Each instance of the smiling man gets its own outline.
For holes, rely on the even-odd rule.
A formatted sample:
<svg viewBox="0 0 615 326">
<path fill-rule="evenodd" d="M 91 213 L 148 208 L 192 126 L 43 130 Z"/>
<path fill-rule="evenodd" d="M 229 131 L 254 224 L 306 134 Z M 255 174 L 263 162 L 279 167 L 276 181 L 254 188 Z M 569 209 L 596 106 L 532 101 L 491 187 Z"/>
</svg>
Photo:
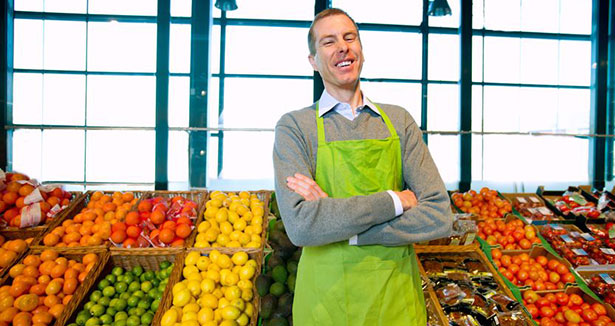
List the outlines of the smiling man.
<svg viewBox="0 0 615 326">
<path fill-rule="evenodd" d="M 360 75 L 364 61 L 361 41 L 356 23 L 341 9 L 327 9 L 315 17 L 308 34 L 309 60 L 312 66 L 322 77 L 325 89 L 319 101 L 306 108 L 285 114 L 276 125 L 273 157 L 274 161 L 276 193 L 279 208 L 290 240 L 303 248 L 298 270 L 293 308 L 293 322 L 295 326 L 313 325 L 426 326 L 426 313 L 417 262 L 411 243 L 444 237 L 450 233 L 452 222 L 448 196 L 438 171 L 422 139 L 422 133 L 409 113 L 399 106 L 372 103 L 360 89 Z"/>
</svg>

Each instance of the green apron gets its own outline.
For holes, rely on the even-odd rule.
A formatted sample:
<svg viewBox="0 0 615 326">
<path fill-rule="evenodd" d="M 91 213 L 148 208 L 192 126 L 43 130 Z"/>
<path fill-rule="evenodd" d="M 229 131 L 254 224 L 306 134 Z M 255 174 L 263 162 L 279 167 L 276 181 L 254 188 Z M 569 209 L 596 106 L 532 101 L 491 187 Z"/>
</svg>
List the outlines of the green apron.
<svg viewBox="0 0 615 326">
<path fill-rule="evenodd" d="M 426 315 L 419 271 L 412 246 L 387 247 L 382 245 L 352 246 L 346 240 L 322 246 L 304 247 L 298 269 L 293 307 L 293 325 L 298 326 L 426 326 Z M 323 118 L 318 116 L 318 102 L 316 107 L 318 138 L 318 149 L 315 181 L 331 198 L 345 198 L 358 195 L 366 195 L 388 190 L 401 191 L 403 182 L 401 162 L 401 148 L 398 135 L 385 113 L 378 107 L 379 112 L 392 136 L 385 139 L 354 140 L 326 142 L 325 138 Z"/>
</svg>

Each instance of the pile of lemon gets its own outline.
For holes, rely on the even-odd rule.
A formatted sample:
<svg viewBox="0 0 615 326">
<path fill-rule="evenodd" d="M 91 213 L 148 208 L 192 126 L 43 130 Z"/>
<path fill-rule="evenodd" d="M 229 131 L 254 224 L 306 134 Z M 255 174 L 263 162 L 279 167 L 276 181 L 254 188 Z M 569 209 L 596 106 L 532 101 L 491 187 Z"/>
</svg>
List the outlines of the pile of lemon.
<svg viewBox="0 0 615 326">
<path fill-rule="evenodd" d="M 237 252 L 230 257 L 214 249 L 207 257 L 197 252 L 189 252 L 185 259 L 185 266 L 182 272 L 184 279 L 173 286 L 172 291 L 173 296 L 172 307 L 164 313 L 160 326 L 244 326 L 249 324 L 255 308 L 252 302 L 253 296 L 253 280 L 258 264 L 244 252 Z"/>
<path fill-rule="evenodd" d="M 198 232 L 194 246 L 197 248 L 218 247 L 242 248 L 261 248 L 262 240 L 261 234 L 263 230 L 264 203 L 254 194 L 244 191 L 237 194 L 232 192 L 226 193 L 219 191 L 215 191 L 210 194 L 210 200 L 207 201 L 204 216 L 205 220 L 197 226 Z"/>
</svg>

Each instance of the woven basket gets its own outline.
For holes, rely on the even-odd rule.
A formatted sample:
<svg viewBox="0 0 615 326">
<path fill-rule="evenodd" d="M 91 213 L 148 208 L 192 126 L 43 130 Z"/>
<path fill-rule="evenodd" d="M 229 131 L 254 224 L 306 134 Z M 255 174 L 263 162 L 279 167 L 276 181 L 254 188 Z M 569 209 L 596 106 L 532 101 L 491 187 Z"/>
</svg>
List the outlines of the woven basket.
<svg viewBox="0 0 615 326">
<path fill-rule="evenodd" d="M 111 253 L 105 265 L 100 267 L 100 271 L 95 278 L 93 278 L 86 289 L 82 300 L 75 307 L 72 311 L 70 316 L 67 317 L 67 321 L 74 322 L 78 313 L 82 310 L 90 294 L 96 290 L 95 285 L 111 272 L 114 267 L 119 266 L 123 268 L 132 268 L 136 266 L 141 266 L 146 270 L 150 270 L 155 271 L 159 270 L 159 263 L 166 260 L 176 264 L 175 265 L 167 283 L 170 284 L 173 280 L 181 275 L 181 269 L 178 274 L 179 261 L 183 262 L 184 252 L 183 248 L 163 249 L 152 248 L 146 251 L 142 249 L 132 249 L 130 254 L 124 253 Z M 167 284 L 159 307 L 162 307 L 163 303 L 171 296 L 170 288 Z M 158 325 L 161 318 L 161 309 L 158 309 L 155 314 L 152 325 Z"/>
<path fill-rule="evenodd" d="M 7 268 L 0 270 L 0 280 L 15 263 L 21 260 L 26 253 L 33 242 L 39 237 L 41 233 L 33 228 L 25 228 L 27 229 L 18 230 L 4 231 L 0 231 L 0 235 L 4 237 L 6 241 L 18 239 L 22 239 L 25 240 L 29 238 L 33 239 L 25 250 L 17 254 L 17 255 L 9 264 Z"/>
<path fill-rule="evenodd" d="M 87 289 L 91 287 L 93 282 L 98 276 L 102 270 L 102 267 L 105 265 L 109 258 L 109 252 L 105 250 L 90 250 L 78 252 L 74 250 L 70 251 L 63 250 L 63 248 L 53 248 L 53 250 L 57 251 L 61 257 L 65 257 L 68 259 L 73 259 L 81 261 L 83 256 L 89 253 L 94 253 L 98 255 L 98 260 L 88 274 L 83 283 L 79 285 L 74 293 L 72 298 L 65 307 L 60 317 L 55 320 L 54 326 L 64 326 L 67 322 L 69 318 L 87 293 Z M 7 272 L 0 280 L 0 285 L 7 285 L 12 283 L 12 279 Z M 45 249 L 37 248 L 32 248 L 19 260 L 19 264 L 28 254 L 39 254 Z"/>
<path fill-rule="evenodd" d="M 442 307 L 439 301 L 428 277 L 422 265 L 423 264 L 418 264 L 419 268 L 419 272 L 421 277 L 426 284 L 423 289 L 426 305 L 427 305 L 428 300 L 435 311 L 435 317 L 440 325 L 444 326 L 449 324 L 448 319 L 445 315 Z M 418 262 L 418 256 L 415 254 L 416 258 Z"/>
<path fill-rule="evenodd" d="M 169 280 L 169 282 L 165 291 L 165 297 L 159 308 L 159 313 L 157 313 L 152 323 L 155 326 L 159 326 L 163 314 L 172 307 L 172 289 L 174 285 L 183 279 L 182 272 L 185 264 L 184 257 L 182 257 L 181 262 L 177 264 Z M 256 326 L 258 322 L 258 315 L 260 304 L 260 298 L 256 290 L 256 285 L 253 288 L 253 296 L 252 303 L 254 307 L 254 312 L 250 319 L 249 326 Z M 261 272 L 262 268 L 262 255 L 260 256 L 256 253 L 249 253 L 246 251 L 251 259 L 253 259 L 257 262 L 257 266 L 255 274 L 252 280 L 253 285 L 256 279 Z M 190 248 L 185 251 L 185 255 L 193 251 L 199 252 L 203 255 L 207 255 L 214 249 L 219 250 L 216 248 Z"/>
<path fill-rule="evenodd" d="M 85 192 L 78 202 L 77 201 L 71 210 L 64 215 L 59 218 L 55 219 L 53 223 L 49 225 L 46 231 L 37 239 L 39 241 L 32 243 L 32 247 L 36 248 L 41 247 L 45 247 L 43 243 L 43 238 L 49 233 L 53 231 L 56 227 L 61 225 L 65 220 L 72 219 L 76 215 L 82 211 L 82 209 L 86 208 L 94 191 Z M 66 247 L 60 247 L 69 250 L 76 250 L 78 251 L 84 249 L 88 250 L 93 249 L 104 249 L 108 248 L 112 244 L 106 239 L 104 239 L 104 243 L 99 246 L 88 246 Z M 132 191 L 135 197 L 138 198 L 145 196 L 148 193 L 144 191 Z M 115 192 L 113 191 L 103 191 L 104 194 L 111 195 Z"/>
</svg>

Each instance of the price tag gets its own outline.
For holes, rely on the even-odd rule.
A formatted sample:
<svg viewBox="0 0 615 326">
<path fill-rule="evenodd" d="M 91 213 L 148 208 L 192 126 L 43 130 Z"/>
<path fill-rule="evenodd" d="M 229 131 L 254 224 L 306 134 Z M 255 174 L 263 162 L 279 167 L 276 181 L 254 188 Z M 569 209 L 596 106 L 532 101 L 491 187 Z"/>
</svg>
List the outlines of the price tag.
<svg viewBox="0 0 615 326">
<path fill-rule="evenodd" d="M 21 213 L 21 217 L 20 226 L 21 228 L 38 225 L 41 220 L 41 212 L 40 203 L 36 203 L 22 208 Z"/>
<path fill-rule="evenodd" d="M 543 206 L 537 208 L 540 213 L 544 215 L 552 215 L 551 211 L 547 208 Z"/>
<path fill-rule="evenodd" d="M 611 285 L 615 284 L 615 280 L 609 275 L 606 273 L 601 273 L 600 276 L 606 283 Z"/>
<path fill-rule="evenodd" d="M 593 241 L 596 239 L 589 234 L 590 233 L 581 233 L 580 236 L 584 239 L 588 241 Z"/>
<path fill-rule="evenodd" d="M 578 256 L 586 256 L 588 255 L 585 250 L 581 249 L 572 249 L 572 253 L 573 252 Z"/>
<path fill-rule="evenodd" d="M 615 238 L 615 228 L 613 227 L 612 227 L 608 230 L 609 236 L 609 238 Z"/>
<path fill-rule="evenodd" d="M 452 238 L 450 245 L 459 245 L 460 241 L 458 237 L 454 237 L 456 238 Z"/>
<path fill-rule="evenodd" d="M 535 203 L 540 203 L 540 202 L 537 198 L 533 197 L 528 197 L 530 201 L 534 202 Z"/>
<path fill-rule="evenodd" d="M 563 230 L 563 229 L 560 225 L 554 224 L 549 224 L 550 227 L 555 230 Z"/>
<path fill-rule="evenodd" d="M 596 265 L 601 266 L 601 264 L 600 264 L 596 261 L 594 259 L 590 259 L 590 264 L 592 265 Z"/>
<path fill-rule="evenodd" d="M 560 238 L 565 242 L 569 243 L 573 243 L 575 241 L 569 237 L 571 236 L 565 235 L 560 235 Z"/>
<path fill-rule="evenodd" d="M 464 245 L 468 245 L 472 243 L 473 243 L 474 239 L 475 239 L 476 235 L 475 233 L 469 233 L 468 235 L 467 233 L 466 239 L 464 243 Z"/>
<path fill-rule="evenodd" d="M 530 218 L 525 218 L 525 219 L 528 224 L 532 224 L 533 222 L 534 221 Z"/>
<path fill-rule="evenodd" d="M 526 199 L 522 197 L 516 197 L 517 201 L 521 203 L 527 203 Z"/>
<path fill-rule="evenodd" d="M 608 255 L 615 255 L 615 250 L 614 250 L 610 248 L 600 248 L 600 250 L 604 253 Z"/>
</svg>

